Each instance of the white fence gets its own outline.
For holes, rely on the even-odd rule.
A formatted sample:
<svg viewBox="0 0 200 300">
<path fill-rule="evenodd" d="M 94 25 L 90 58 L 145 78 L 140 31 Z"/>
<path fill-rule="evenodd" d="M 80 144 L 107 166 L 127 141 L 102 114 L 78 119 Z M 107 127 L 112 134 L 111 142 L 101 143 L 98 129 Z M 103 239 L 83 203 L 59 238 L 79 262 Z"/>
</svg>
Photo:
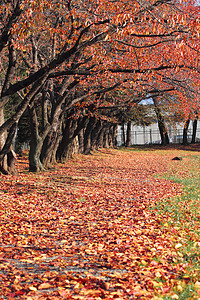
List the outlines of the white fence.
<svg viewBox="0 0 200 300">
<path fill-rule="evenodd" d="M 149 126 L 144 127 L 140 126 L 136 126 L 132 125 L 131 128 L 131 145 L 155 144 L 157 144 L 161 143 L 160 132 L 159 134 L 158 124 L 156 123 Z M 168 128 L 168 133 L 170 141 L 170 143 L 182 143 L 183 139 L 183 132 L 184 124 L 178 124 L 175 128 L 169 125 Z M 124 142 L 123 135 L 122 126 L 118 126 L 117 145 L 119 146 L 123 145 L 123 140 Z M 200 142 L 200 121 L 198 121 L 197 128 L 196 138 L 196 142 Z M 192 122 L 189 123 L 191 123 L 188 129 L 188 142 L 191 142 L 192 136 Z M 125 127 L 125 135 L 126 133 L 126 125 Z"/>
</svg>

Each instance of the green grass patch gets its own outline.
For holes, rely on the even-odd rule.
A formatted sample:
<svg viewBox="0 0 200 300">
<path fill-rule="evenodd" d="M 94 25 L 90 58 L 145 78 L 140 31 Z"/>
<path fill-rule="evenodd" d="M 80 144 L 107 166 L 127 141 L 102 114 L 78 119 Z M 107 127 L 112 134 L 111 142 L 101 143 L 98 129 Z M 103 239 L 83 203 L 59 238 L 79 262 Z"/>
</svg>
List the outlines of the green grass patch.
<svg viewBox="0 0 200 300">
<path fill-rule="evenodd" d="M 161 227 L 163 232 L 171 236 L 172 243 L 174 243 L 174 250 L 176 251 L 177 255 L 170 263 L 176 266 L 183 266 L 183 273 L 179 276 L 172 289 L 175 295 L 164 296 L 161 298 L 166 300 L 177 299 L 181 300 L 184 299 L 200 299 L 200 169 L 199 171 L 200 163 L 200 157 L 197 155 L 190 155 L 192 156 L 183 157 L 183 163 L 177 164 L 172 162 L 170 168 L 169 173 L 161 177 L 183 185 L 183 193 L 175 198 L 163 199 L 159 201 L 156 205 L 150 208 L 155 213 L 160 216 L 161 222 Z"/>
</svg>

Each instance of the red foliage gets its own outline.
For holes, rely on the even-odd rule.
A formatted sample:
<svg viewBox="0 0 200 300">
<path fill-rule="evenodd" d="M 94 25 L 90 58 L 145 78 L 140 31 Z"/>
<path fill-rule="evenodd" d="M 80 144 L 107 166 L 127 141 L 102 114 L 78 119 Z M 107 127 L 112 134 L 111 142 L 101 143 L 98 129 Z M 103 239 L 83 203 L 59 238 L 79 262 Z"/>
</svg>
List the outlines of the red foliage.
<svg viewBox="0 0 200 300">
<path fill-rule="evenodd" d="M 161 230 L 160 224 L 164 217 L 160 217 L 154 213 L 150 212 L 148 208 L 160 199 L 176 195 L 181 192 L 181 188 L 173 182 L 162 179 L 155 179 L 153 175 L 166 172 L 169 162 L 174 154 L 169 152 L 162 156 L 156 155 L 150 152 L 128 152 L 122 153 L 115 150 L 97 151 L 93 156 L 77 156 L 65 165 L 60 165 L 55 171 L 38 174 L 30 174 L 26 172 L 27 162 L 22 158 L 19 163 L 20 173 L 18 177 L 1 175 L 0 187 L 1 227 L 0 262 L 0 284 L 1 290 L 0 295 L 12 299 L 17 298 L 26 299 L 136 299 L 141 296 L 145 299 L 150 299 L 160 290 L 156 278 L 162 279 L 165 283 L 162 287 L 163 294 L 168 292 L 173 282 L 185 267 L 181 265 L 174 266 L 169 263 L 177 254 L 178 250 L 174 249 L 174 241 L 168 233 L 164 234 Z"/>
</svg>

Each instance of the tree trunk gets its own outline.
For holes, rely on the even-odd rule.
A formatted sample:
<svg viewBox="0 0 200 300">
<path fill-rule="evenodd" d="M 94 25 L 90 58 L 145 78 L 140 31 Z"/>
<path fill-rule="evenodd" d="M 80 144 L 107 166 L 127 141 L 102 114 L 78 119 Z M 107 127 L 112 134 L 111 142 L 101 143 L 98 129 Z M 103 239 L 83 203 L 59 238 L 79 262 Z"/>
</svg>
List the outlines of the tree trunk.
<svg viewBox="0 0 200 300">
<path fill-rule="evenodd" d="M 188 145 L 188 138 L 187 140 L 188 129 L 190 122 L 190 118 L 188 118 L 185 123 L 184 125 L 183 134 L 183 145 Z"/>
<path fill-rule="evenodd" d="M 63 163 L 67 160 L 68 156 L 68 152 L 69 150 L 68 148 L 76 126 L 77 125 L 77 121 L 73 120 L 72 118 L 65 120 L 64 128 L 62 134 L 62 138 L 58 147 L 56 156 L 58 161 Z"/>
<path fill-rule="evenodd" d="M 72 158 L 73 154 L 79 153 L 78 152 L 78 146 L 76 137 L 72 139 L 68 145 L 67 150 L 65 156 L 65 161 L 64 158 L 62 162 L 65 163 L 66 163 L 67 160 Z"/>
<path fill-rule="evenodd" d="M 126 147 L 130 147 L 131 145 L 131 122 L 130 120 L 127 124 L 127 136 L 126 143 Z"/>
<path fill-rule="evenodd" d="M 157 101 L 156 97 L 152 97 L 153 99 L 155 110 L 157 117 L 159 130 L 161 138 L 161 144 L 164 145 L 168 145 L 169 143 L 169 139 L 166 126 L 165 125 L 164 119 L 163 117 Z"/>
<path fill-rule="evenodd" d="M 91 134 L 95 126 L 97 121 L 95 117 L 92 117 L 90 118 L 85 131 L 84 134 L 84 154 L 90 154 L 91 148 Z"/>
<path fill-rule="evenodd" d="M 29 171 L 32 172 L 38 172 L 42 170 L 44 170 L 44 168 L 40 160 L 40 156 L 43 143 L 43 139 L 39 136 L 35 136 L 34 139 L 32 136 L 30 143 L 29 160 Z"/>
<path fill-rule="evenodd" d="M 7 160 L 6 156 L 3 156 L 2 160 L 0 162 L 0 172 L 2 172 L 4 174 L 8 174 L 7 167 Z M 1 135 L 0 133 L 0 152 L 3 148 L 6 140 L 6 135 L 4 131 Z M 4 122 L 4 112 L 3 107 L 0 111 L 0 127 Z"/>
<path fill-rule="evenodd" d="M 109 146 L 110 148 L 114 148 L 113 139 L 113 124 L 110 124 L 109 128 L 108 129 L 108 140 Z"/>
<path fill-rule="evenodd" d="M 73 140 L 73 150 L 72 154 L 78 154 L 79 152 L 79 146 L 78 135 L 76 135 Z"/>
<path fill-rule="evenodd" d="M 118 125 L 116 124 L 114 124 L 113 129 L 113 143 L 115 149 L 117 146 L 117 133 Z"/>
<path fill-rule="evenodd" d="M 17 127 L 17 123 L 14 123 L 11 127 L 7 136 L 6 140 L 2 149 L 0 152 L 0 162 L 3 162 L 6 156 L 6 170 L 5 174 L 8 173 L 15 175 L 17 174 L 17 171 L 15 165 L 17 158 L 15 153 L 13 149 L 13 143 L 16 133 Z"/>
<path fill-rule="evenodd" d="M 16 164 L 17 158 L 16 154 L 12 148 L 12 146 L 9 152 L 8 151 L 7 158 L 8 172 L 13 175 L 18 175 L 17 169 L 16 168 Z"/>
<path fill-rule="evenodd" d="M 29 106 L 28 109 L 29 114 L 30 118 L 30 124 L 31 138 L 30 142 L 29 161 L 29 171 L 32 172 L 37 172 L 43 170 L 44 168 L 40 160 L 40 156 L 42 148 L 42 147 L 45 137 L 43 139 L 39 134 L 38 127 L 39 125 L 38 124 L 37 117 L 34 106 Z"/>
<path fill-rule="evenodd" d="M 52 151 L 51 157 L 51 161 L 50 161 L 52 165 L 56 165 L 57 162 L 56 157 L 57 150 L 61 141 L 61 137 L 62 139 L 61 135 L 57 135 L 57 138 L 54 144 L 54 147 Z"/>
<path fill-rule="evenodd" d="M 125 128 L 124 123 L 123 122 L 121 129 L 122 129 L 122 145 L 125 146 L 126 142 Z"/>
<path fill-rule="evenodd" d="M 99 148 L 103 148 L 104 136 L 105 128 L 105 124 L 103 121 L 102 127 L 98 136 L 97 141 L 97 147 Z"/>
<path fill-rule="evenodd" d="M 52 164 L 55 164 L 56 162 L 56 156 L 55 158 L 56 153 L 59 143 L 61 140 L 61 134 L 62 128 L 63 116 L 60 116 L 60 118 L 56 119 L 52 125 L 50 130 L 44 141 L 41 152 L 40 159 L 45 169 L 52 168 Z"/>
<path fill-rule="evenodd" d="M 13 149 L 13 143 L 15 136 L 17 128 L 17 122 L 15 122 L 11 127 L 8 132 L 7 137 L 5 132 L 1 134 L 0 139 L 0 172 L 2 172 L 4 174 L 8 174 L 17 175 L 17 173 L 16 166 L 15 166 L 17 158 L 15 153 Z M 3 108 L 0 112 L 0 125 L 4 123 L 4 115 Z"/>
<path fill-rule="evenodd" d="M 51 163 L 52 161 L 52 155 L 54 148 L 55 147 L 58 135 L 58 132 L 57 132 L 52 129 L 49 133 L 44 141 L 41 152 L 40 159 L 45 169 L 48 169 L 52 167 Z"/>
<path fill-rule="evenodd" d="M 79 151 L 78 152 L 82 154 L 84 151 L 84 129 L 81 129 L 78 135 L 79 149 Z"/>
<path fill-rule="evenodd" d="M 109 148 L 109 136 L 108 138 L 109 132 L 109 128 L 108 124 L 105 128 L 103 142 L 103 147 L 105 148 Z"/>
<path fill-rule="evenodd" d="M 196 138 L 197 126 L 198 117 L 196 117 L 193 122 L 193 128 L 192 137 L 191 144 L 194 144 L 196 142 Z"/>
<path fill-rule="evenodd" d="M 91 134 L 91 150 L 94 150 L 98 148 L 98 137 L 102 128 L 102 121 L 100 120 L 98 120 L 95 127 L 94 128 Z"/>
<path fill-rule="evenodd" d="M 82 117 L 77 120 L 75 119 L 68 119 L 66 122 L 65 127 L 63 131 L 63 136 L 61 141 L 58 147 L 57 153 L 56 154 L 57 160 L 64 163 L 67 159 L 71 157 L 72 153 L 73 153 L 72 148 L 74 148 L 73 143 L 73 141 L 79 133 L 86 125 L 88 121 L 88 119 L 85 115 L 85 117 Z"/>
</svg>

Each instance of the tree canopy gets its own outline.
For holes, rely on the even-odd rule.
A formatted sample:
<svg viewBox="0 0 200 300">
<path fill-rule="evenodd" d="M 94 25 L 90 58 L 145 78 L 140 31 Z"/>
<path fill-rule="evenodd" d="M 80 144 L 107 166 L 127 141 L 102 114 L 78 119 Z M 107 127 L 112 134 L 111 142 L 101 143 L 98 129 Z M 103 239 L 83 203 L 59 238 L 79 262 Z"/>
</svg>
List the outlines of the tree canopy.
<svg viewBox="0 0 200 300">
<path fill-rule="evenodd" d="M 1 95 L 0 106 L 1 110 L 0 133 L 1 137 L 0 148 L 0 160 L 3 161 L 10 151 L 17 124 L 23 113 L 28 107 L 31 120 L 34 145 L 40 140 L 38 146 L 41 150 L 44 141 L 52 131 L 62 130 L 61 124 L 68 114 L 84 116 L 86 112 L 99 118 L 101 107 L 131 106 L 150 95 L 156 97 L 167 93 L 173 98 L 177 98 L 176 105 L 185 115 L 199 112 L 199 41 L 200 29 L 199 6 L 195 5 L 195 1 L 152 0 L 148 1 L 140 0 L 128 1 L 124 0 L 78 1 L 11 0 L 0 2 L 0 41 Z M 5 118 L 3 111 L 6 104 L 13 101 L 13 96 L 17 104 L 9 117 Z M 119 91 L 118 95 L 126 93 L 127 97 L 105 97 L 111 90 Z M 42 107 L 42 113 L 36 109 L 38 105 Z M 38 126 L 40 118 L 43 126 Z"/>
</svg>

